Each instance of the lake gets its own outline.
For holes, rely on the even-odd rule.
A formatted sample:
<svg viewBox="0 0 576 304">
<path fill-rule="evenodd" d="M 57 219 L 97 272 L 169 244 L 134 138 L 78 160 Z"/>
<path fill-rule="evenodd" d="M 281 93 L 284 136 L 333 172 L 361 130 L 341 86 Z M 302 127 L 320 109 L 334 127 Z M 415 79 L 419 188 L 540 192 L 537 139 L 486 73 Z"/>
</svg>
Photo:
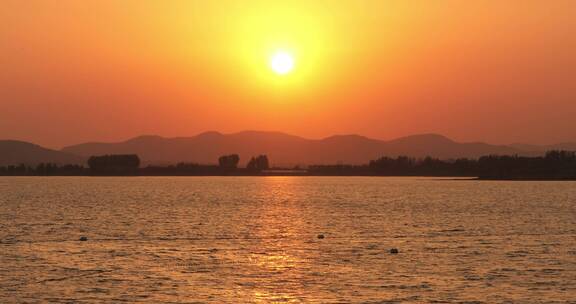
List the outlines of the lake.
<svg viewBox="0 0 576 304">
<path fill-rule="evenodd" d="M 181 303 L 483 303 L 576 303 L 576 182 L 532 182 L 456 180 L 427 178 L 350 177 L 0 177 L 0 303 L 101 303 L 120 302 Z M 390 254 L 392 248 L 398 249 L 399 254 Z"/>
</svg>

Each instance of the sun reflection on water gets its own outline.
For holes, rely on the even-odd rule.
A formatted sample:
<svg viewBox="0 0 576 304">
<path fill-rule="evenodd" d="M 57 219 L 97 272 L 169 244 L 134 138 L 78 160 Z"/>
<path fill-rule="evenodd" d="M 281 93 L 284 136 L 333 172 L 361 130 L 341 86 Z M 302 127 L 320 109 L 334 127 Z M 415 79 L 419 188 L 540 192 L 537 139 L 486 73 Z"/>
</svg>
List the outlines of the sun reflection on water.
<svg viewBox="0 0 576 304">
<path fill-rule="evenodd" d="M 254 244 L 250 256 L 251 267 L 256 267 L 255 271 L 264 276 L 253 295 L 253 300 L 258 303 L 274 303 L 279 302 L 286 303 L 299 302 L 298 297 L 303 271 L 302 266 L 306 264 L 307 251 L 293 249 L 306 247 L 306 221 L 302 218 L 306 215 L 299 204 L 293 198 L 298 195 L 299 180 L 279 177 L 266 178 L 262 185 L 260 198 L 262 202 L 251 218 L 252 223 L 255 228 L 253 232 L 255 237 L 260 241 Z"/>
</svg>

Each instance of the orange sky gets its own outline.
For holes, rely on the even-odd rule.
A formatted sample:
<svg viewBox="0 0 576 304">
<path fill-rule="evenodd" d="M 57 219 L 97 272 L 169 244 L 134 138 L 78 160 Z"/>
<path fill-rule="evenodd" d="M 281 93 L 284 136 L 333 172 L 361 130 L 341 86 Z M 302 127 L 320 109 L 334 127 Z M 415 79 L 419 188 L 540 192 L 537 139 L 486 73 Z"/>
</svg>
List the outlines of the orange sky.
<svg viewBox="0 0 576 304">
<path fill-rule="evenodd" d="M 413 134 L 435 132 L 463 141 L 551 143 L 576 140 L 576 0 L 516 0 L 362 1 L 358 0 L 308 1 L 42 0 L 0 0 L 0 139 L 20 139 L 55 147 L 87 141 L 117 141 L 143 134 L 186 136 L 209 130 L 232 132 L 244 130 L 276 130 L 312 138 L 353 133 L 384 139 Z M 268 67 L 269 56 L 277 49 L 288 49 L 296 58 L 296 69 L 286 76 L 275 75 Z"/>
</svg>

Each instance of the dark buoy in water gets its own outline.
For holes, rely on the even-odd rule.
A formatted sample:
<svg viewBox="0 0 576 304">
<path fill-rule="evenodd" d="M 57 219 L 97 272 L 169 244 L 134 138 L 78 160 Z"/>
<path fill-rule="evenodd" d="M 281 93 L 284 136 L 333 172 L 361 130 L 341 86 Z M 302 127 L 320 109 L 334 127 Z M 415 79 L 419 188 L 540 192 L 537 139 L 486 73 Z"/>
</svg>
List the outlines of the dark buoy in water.
<svg viewBox="0 0 576 304">
<path fill-rule="evenodd" d="M 398 254 L 399 252 L 400 251 L 396 248 L 392 248 L 391 250 L 390 248 L 390 254 Z"/>
<path fill-rule="evenodd" d="M 316 237 L 319 239 L 323 239 L 326 237 L 322 234 L 320 234 Z"/>
<path fill-rule="evenodd" d="M 81 236 L 83 237 L 80 237 L 79 241 L 86 241 L 89 239 L 85 236 Z"/>
</svg>

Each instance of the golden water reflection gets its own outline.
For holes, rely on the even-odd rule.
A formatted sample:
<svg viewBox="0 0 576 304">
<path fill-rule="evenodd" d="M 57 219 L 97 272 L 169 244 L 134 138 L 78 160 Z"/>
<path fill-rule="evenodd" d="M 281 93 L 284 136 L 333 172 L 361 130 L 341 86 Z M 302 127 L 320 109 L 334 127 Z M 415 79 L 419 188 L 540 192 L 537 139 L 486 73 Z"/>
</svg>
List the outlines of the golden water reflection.
<svg viewBox="0 0 576 304">
<path fill-rule="evenodd" d="M 303 272 L 307 270 L 302 268 L 314 257 L 310 254 L 316 251 L 309 247 L 313 244 L 312 234 L 308 230 L 306 218 L 307 213 L 303 209 L 299 199 L 294 198 L 302 194 L 299 190 L 301 180 L 292 178 L 272 177 L 264 179 L 266 182 L 262 184 L 260 198 L 262 202 L 254 212 L 253 217 L 250 219 L 255 238 L 259 240 L 251 250 L 250 259 L 251 267 L 255 267 L 254 271 L 263 275 L 261 280 L 253 292 L 253 301 L 257 303 L 286 303 L 301 302 Z"/>
<path fill-rule="evenodd" d="M 145 178 L 38 178 L 0 179 L 0 217 L 5 218 L 0 235 L 0 303 L 13 303 L 32 298 L 35 302 L 172 303 L 419 303 L 440 302 L 495 303 L 531 303 L 535 297 L 558 303 L 570 302 L 574 297 L 575 254 L 574 225 L 575 188 L 570 182 L 540 183 L 447 181 L 416 178 L 273 178 L 251 177 Z M 390 255 L 389 248 L 400 248 L 400 254 Z M 80 236 L 88 236 L 88 241 L 78 242 Z"/>
</svg>

